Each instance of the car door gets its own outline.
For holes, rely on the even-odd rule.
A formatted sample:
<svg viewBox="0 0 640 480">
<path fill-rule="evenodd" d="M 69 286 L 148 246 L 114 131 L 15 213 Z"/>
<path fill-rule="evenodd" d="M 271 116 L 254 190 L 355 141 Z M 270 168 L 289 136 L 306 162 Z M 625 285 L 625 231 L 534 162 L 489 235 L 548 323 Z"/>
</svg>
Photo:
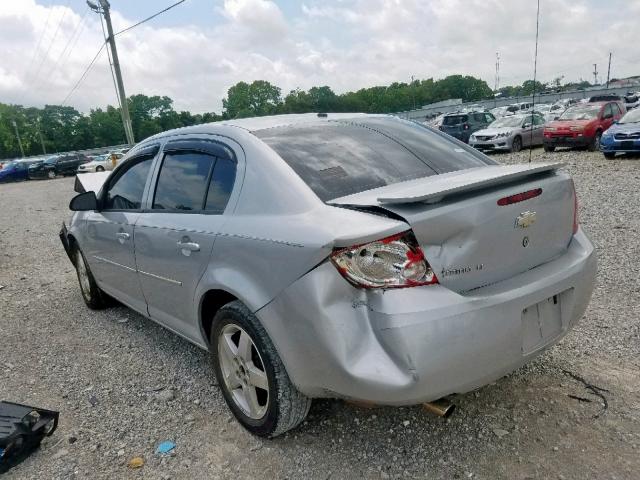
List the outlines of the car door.
<svg viewBox="0 0 640 480">
<path fill-rule="evenodd" d="M 545 118 L 540 115 L 533 115 L 533 145 L 540 145 L 543 143 L 544 135 L 544 130 Z"/>
<path fill-rule="evenodd" d="M 231 149 L 222 143 L 197 137 L 170 141 L 164 145 L 161 161 L 154 174 L 154 189 L 150 192 L 145 211 L 138 220 L 135 227 L 136 263 L 143 292 L 148 304 L 149 315 L 155 320 L 187 338 L 195 339 L 200 338 L 199 324 L 194 315 L 193 303 L 195 290 L 207 267 L 216 236 L 222 225 L 224 211 L 234 184 L 237 162 Z"/>
<path fill-rule="evenodd" d="M 88 213 L 86 220 L 86 245 L 81 245 L 99 286 L 109 294 L 143 314 L 147 314 L 146 304 L 137 274 L 134 252 L 134 225 L 141 213 L 143 194 L 149 178 L 153 159 L 158 150 L 158 145 L 153 148 L 147 149 L 134 156 L 121 168 L 112 175 L 100 194 L 100 210 Z"/>
<path fill-rule="evenodd" d="M 614 120 L 614 112 L 613 108 L 615 105 L 611 103 L 607 103 L 602 112 L 602 117 L 601 121 L 602 131 L 606 131 L 612 124 Z"/>
</svg>

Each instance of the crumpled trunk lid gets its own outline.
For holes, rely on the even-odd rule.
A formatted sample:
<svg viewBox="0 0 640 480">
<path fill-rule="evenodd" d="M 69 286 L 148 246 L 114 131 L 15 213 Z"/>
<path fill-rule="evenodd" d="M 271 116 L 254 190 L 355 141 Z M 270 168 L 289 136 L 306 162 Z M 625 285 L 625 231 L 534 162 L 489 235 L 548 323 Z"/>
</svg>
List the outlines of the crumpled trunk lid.
<svg viewBox="0 0 640 480">
<path fill-rule="evenodd" d="M 504 280 L 549 261 L 565 252 L 573 235 L 574 194 L 572 181 L 566 173 L 554 171 L 558 164 L 542 164 L 507 167 L 481 167 L 388 186 L 335 200 L 331 203 L 363 205 L 375 198 L 375 204 L 405 219 L 414 232 L 441 284 L 457 292 L 464 292 Z M 498 199 L 536 189 L 543 189 L 539 196 L 501 207 L 498 203 Z"/>
</svg>

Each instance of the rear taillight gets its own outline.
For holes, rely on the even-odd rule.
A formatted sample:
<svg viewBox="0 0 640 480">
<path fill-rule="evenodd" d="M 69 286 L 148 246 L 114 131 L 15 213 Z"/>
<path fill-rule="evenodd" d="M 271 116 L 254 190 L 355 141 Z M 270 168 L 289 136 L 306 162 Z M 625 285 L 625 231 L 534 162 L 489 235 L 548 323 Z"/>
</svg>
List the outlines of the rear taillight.
<svg viewBox="0 0 640 480">
<path fill-rule="evenodd" d="M 335 250 L 331 256 L 331 260 L 338 270 L 350 283 L 360 288 L 399 288 L 423 285 L 429 285 L 438 283 L 436 276 L 426 259 L 412 232 L 408 231 L 390 237 L 364 244 Z"/>
<path fill-rule="evenodd" d="M 578 207 L 578 200 L 576 191 L 575 186 L 572 179 L 573 194 L 574 200 L 573 224 L 573 234 L 575 235 L 578 231 L 579 226 Z"/>
</svg>

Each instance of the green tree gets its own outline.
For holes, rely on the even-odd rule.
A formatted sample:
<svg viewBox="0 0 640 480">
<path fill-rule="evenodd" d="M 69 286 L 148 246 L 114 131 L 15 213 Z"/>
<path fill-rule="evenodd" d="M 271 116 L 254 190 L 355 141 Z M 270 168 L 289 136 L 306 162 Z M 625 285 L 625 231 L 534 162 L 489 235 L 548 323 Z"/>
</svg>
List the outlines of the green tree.
<svg viewBox="0 0 640 480">
<path fill-rule="evenodd" d="M 243 82 L 239 82 L 228 89 L 227 96 L 223 101 L 224 114 L 228 118 L 241 118 L 253 116 L 261 116 L 277 113 L 281 104 L 281 89 L 263 80 L 256 80 L 249 84 Z"/>
</svg>

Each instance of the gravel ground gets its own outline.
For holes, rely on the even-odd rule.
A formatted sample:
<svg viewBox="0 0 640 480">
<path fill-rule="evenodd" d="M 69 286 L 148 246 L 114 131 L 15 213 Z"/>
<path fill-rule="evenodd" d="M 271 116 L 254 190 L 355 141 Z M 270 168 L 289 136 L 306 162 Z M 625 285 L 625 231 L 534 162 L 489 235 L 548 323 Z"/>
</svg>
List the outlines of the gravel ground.
<svg viewBox="0 0 640 480">
<path fill-rule="evenodd" d="M 640 316 L 638 268 L 640 253 L 640 159 L 604 160 L 601 154 L 581 151 L 546 154 L 540 149 L 533 151 L 533 161 L 564 160 L 575 179 L 580 199 L 581 222 L 598 247 L 600 273 L 592 302 L 580 324 L 560 343 L 531 364 L 489 386 L 456 398 L 458 410 L 448 421 L 429 415 L 419 407 L 364 409 L 333 400 L 315 401 L 306 422 L 293 432 L 270 442 L 252 437 L 233 420 L 214 381 L 206 353 L 122 306 L 95 313 L 84 307 L 73 270 L 57 238 L 60 223 L 68 217 L 67 204 L 72 195 L 72 178 L 0 185 L 0 398 L 61 411 L 60 428 L 28 459 L 5 475 L 5 479 L 108 478 L 180 479 L 185 478 L 350 478 L 609 479 L 638 478 L 640 467 Z M 157 444 L 170 439 L 177 445 L 172 455 L 161 457 L 154 453 Z M 527 161 L 529 153 L 495 155 L 503 163 Z M 602 389 L 608 408 L 579 378 Z M 126 465 L 135 456 L 144 457 L 144 466 L 134 471 Z"/>
</svg>

